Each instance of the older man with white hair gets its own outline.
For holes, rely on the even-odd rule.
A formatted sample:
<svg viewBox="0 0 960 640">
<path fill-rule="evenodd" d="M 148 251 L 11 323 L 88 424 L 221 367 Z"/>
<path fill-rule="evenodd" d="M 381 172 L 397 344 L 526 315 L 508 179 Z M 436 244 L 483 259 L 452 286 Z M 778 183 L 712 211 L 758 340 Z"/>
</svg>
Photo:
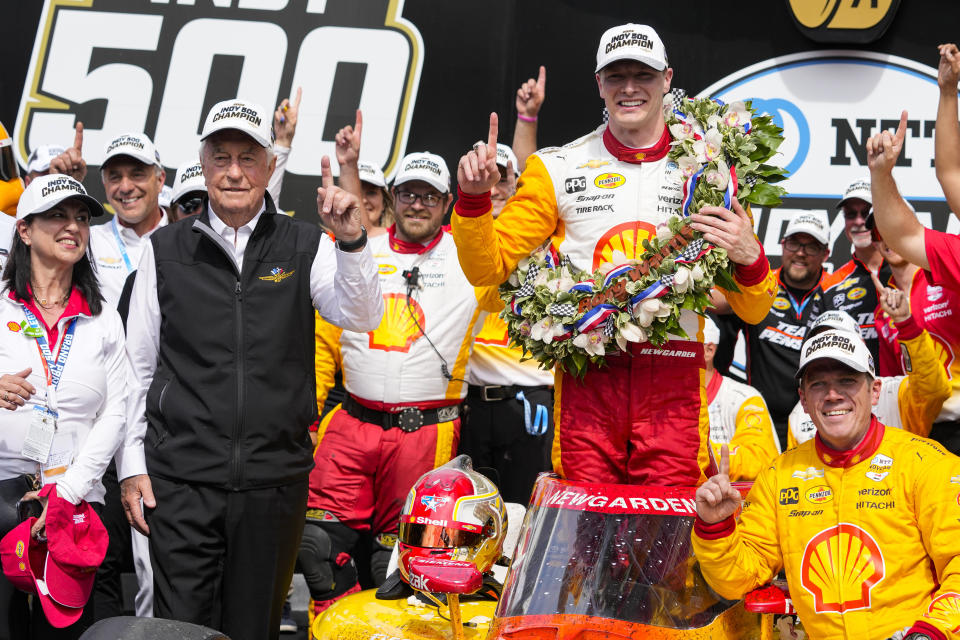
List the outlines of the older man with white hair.
<svg viewBox="0 0 960 640">
<path fill-rule="evenodd" d="M 279 214 L 266 189 L 276 161 L 271 150 L 270 114 L 257 105 L 239 99 L 215 104 L 203 125 L 200 159 L 208 195 L 201 213 L 156 231 L 145 246 L 131 300 L 127 349 L 133 372 L 126 441 L 117 456 L 124 503 L 132 525 L 149 537 L 154 570 L 156 615 L 216 627 L 235 639 L 277 638 L 282 603 L 292 574 L 305 510 L 312 449 L 307 429 L 317 415 L 313 367 L 314 306 L 331 323 L 358 332 L 376 328 L 383 310 L 376 266 L 370 255 L 356 197 L 334 187 L 328 158 L 322 162 L 323 187 L 318 190 L 318 214 L 337 237 L 336 244 L 316 226 Z"/>
<path fill-rule="evenodd" d="M 960 598 L 960 505 L 957 499 L 960 460 L 935 442 L 904 430 L 886 427 L 871 411 L 882 389 L 868 349 L 859 334 L 839 329 L 814 335 L 803 344 L 798 373 L 801 401 L 817 428 L 816 437 L 783 454 L 757 477 L 738 520 L 734 517 L 744 504 L 740 492 L 730 485 L 728 455 L 722 451 L 720 472 L 697 489 L 693 547 L 706 580 L 723 598 L 736 599 L 771 580 L 782 569 L 786 574 L 792 601 L 810 637 L 921 640 L 953 638 Z"/>
</svg>

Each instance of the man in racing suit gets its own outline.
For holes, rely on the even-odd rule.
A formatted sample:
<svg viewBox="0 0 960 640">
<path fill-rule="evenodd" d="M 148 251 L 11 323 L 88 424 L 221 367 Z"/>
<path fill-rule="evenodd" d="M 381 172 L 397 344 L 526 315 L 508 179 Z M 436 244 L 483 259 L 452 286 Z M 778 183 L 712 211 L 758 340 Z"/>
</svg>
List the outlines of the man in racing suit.
<svg viewBox="0 0 960 640">
<path fill-rule="evenodd" d="M 735 481 L 752 481 L 769 462 L 780 454 L 780 448 L 766 404 L 756 389 L 724 375 L 714 368 L 714 359 L 720 337 L 720 330 L 711 318 L 706 317 L 703 332 L 706 388 L 710 425 L 710 443 L 715 459 L 719 459 L 721 447 L 727 444 L 730 454 L 730 478 Z"/>
<path fill-rule="evenodd" d="M 309 487 L 307 519 L 299 560 L 314 602 L 312 615 L 318 614 L 343 595 L 358 589 L 356 568 L 349 557 L 361 531 L 371 531 L 378 540 L 371 563 L 375 581 L 382 582 L 399 523 L 400 510 L 412 484 L 423 474 L 453 458 L 458 446 L 461 403 L 468 389 L 463 377 L 481 312 L 477 296 L 483 293 L 468 283 L 459 265 L 453 237 L 440 226 L 450 205 L 449 174 L 442 158 L 431 153 L 414 153 L 403 158 L 393 189 L 397 205 L 396 224 L 368 241 L 378 265 L 385 312 L 379 327 L 367 333 L 344 331 L 327 324 L 317 344 L 318 388 L 330 389 L 338 362 L 342 365 L 347 394 L 342 405 L 330 412 L 320 424 Z M 495 289 L 490 288 L 484 306 L 503 308 Z"/>
<path fill-rule="evenodd" d="M 801 399 L 817 427 L 817 436 L 782 455 L 759 476 L 748 495 L 738 523 L 733 517 L 743 504 L 739 492 L 730 485 L 728 456 L 721 455 L 720 472 L 697 489 L 697 516 L 691 541 L 705 578 L 720 596 L 734 600 L 771 579 L 784 568 L 794 606 L 811 638 L 849 638 L 883 640 L 904 632 L 907 639 L 928 638 L 947 639 L 960 622 L 957 613 L 960 602 L 960 460 L 935 442 L 901 429 L 888 428 L 871 414 L 871 404 L 880 393 L 869 351 L 858 334 L 833 330 L 813 336 L 804 343 L 799 371 Z"/>
<path fill-rule="evenodd" d="M 506 281 L 519 262 L 548 239 L 580 269 L 591 272 L 620 250 L 630 260 L 643 254 L 642 241 L 656 234 L 656 227 L 681 211 L 683 173 L 667 156 L 672 138 L 664 122 L 663 97 L 673 79 L 660 38 L 650 26 L 629 24 L 606 31 L 597 54 L 596 81 L 609 113 L 609 124 L 561 148 L 543 149 L 528 158 L 519 189 L 495 222 L 491 216 L 490 189 L 499 179 L 495 158 L 497 117 L 491 113 L 488 139 L 462 158 L 458 170 L 459 196 L 452 222 L 463 270 L 474 285 L 496 285 Z M 571 480 L 687 486 L 702 481 L 708 458 L 709 426 L 703 380 L 702 318 L 689 310 L 681 314 L 681 325 L 688 338 L 674 338 L 658 349 L 647 343 L 631 344 L 631 355 L 610 356 L 604 368 L 590 367 L 582 380 L 557 369 L 555 395 L 553 463 L 556 471 Z M 707 206 L 692 217 L 694 229 L 704 233 L 706 241 L 728 250 L 740 291 L 728 297 L 738 316 L 757 323 L 767 312 L 776 291 L 775 281 L 747 213 L 734 201 L 733 210 Z"/>
</svg>

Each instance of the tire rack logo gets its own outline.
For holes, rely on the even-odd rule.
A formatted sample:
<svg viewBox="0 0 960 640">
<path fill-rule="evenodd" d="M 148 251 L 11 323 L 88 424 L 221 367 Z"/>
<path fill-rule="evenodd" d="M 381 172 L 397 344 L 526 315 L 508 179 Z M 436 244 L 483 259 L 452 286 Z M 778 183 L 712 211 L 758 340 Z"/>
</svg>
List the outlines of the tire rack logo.
<svg viewBox="0 0 960 640">
<path fill-rule="evenodd" d="M 820 532 L 807 543 L 801 563 L 801 584 L 814 598 L 814 610 L 818 613 L 851 611 L 870 608 L 871 589 L 885 577 L 885 565 L 882 553 L 873 537 L 860 527 L 847 523 L 841 523 Z"/>
<path fill-rule="evenodd" d="M 796 25 L 803 35 L 817 42 L 831 42 L 870 43 L 880 38 L 892 22 L 901 0 L 786 0 Z"/>
<path fill-rule="evenodd" d="M 356 107 L 364 112 L 364 156 L 390 172 L 405 149 L 422 67 L 424 46 L 418 29 L 401 17 L 404 0 L 378 0 L 379 7 L 368 2 L 339 4 L 327 15 L 327 0 L 307 0 L 305 5 L 284 0 L 214 0 L 210 3 L 176 2 L 127 3 L 120 0 L 46 1 L 17 118 L 15 134 L 22 164 L 37 145 L 72 140 L 75 121 L 84 121 L 84 156 L 92 166 L 101 164 L 106 144 L 121 131 L 143 131 L 153 139 L 169 169 L 196 157 L 200 131 L 206 112 L 215 102 L 239 96 L 271 109 L 300 86 L 304 90 L 296 138 L 319 143 L 294 145 L 287 166 L 288 173 L 319 177 L 321 156 L 334 156 L 333 134 L 344 124 L 353 124 Z"/>
</svg>

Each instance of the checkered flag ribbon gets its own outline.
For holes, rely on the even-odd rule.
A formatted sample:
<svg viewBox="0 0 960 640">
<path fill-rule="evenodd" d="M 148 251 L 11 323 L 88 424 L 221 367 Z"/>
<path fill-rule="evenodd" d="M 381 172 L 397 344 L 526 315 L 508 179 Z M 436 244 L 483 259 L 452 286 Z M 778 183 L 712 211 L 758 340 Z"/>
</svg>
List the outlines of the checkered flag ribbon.
<svg viewBox="0 0 960 640">
<path fill-rule="evenodd" d="M 755 186 L 758 181 L 758 176 L 750 174 L 744 178 L 744 182 L 751 188 Z"/>
<path fill-rule="evenodd" d="M 566 303 L 552 303 L 546 309 L 548 314 L 558 317 L 574 317 L 578 311 L 577 307 Z"/>
<path fill-rule="evenodd" d="M 668 274 L 660 277 L 660 283 L 669 288 L 672 288 L 674 280 L 674 274 Z"/>
<path fill-rule="evenodd" d="M 515 292 L 514 297 L 516 299 L 528 297 L 532 295 L 536 291 L 532 281 L 524 284 Z"/>
<path fill-rule="evenodd" d="M 698 258 L 703 247 L 703 238 L 697 238 L 689 243 L 678 255 L 676 261 L 679 262 L 692 262 Z"/>
<path fill-rule="evenodd" d="M 665 107 L 670 106 L 672 111 L 674 110 L 678 110 L 683 99 L 686 97 L 687 93 L 683 88 L 674 88 L 664 95 L 663 100 Z"/>
<path fill-rule="evenodd" d="M 530 282 L 531 284 L 538 274 L 540 269 L 539 265 L 535 263 L 531 262 L 529 265 L 527 273 L 524 281 L 525 283 Z"/>
<path fill-rule="evenodd" d="M 604 323 L 603 332 L 605 336 L 609 338 L 613 338 L 615 334 L 616 328 L 616 314 L 612 314 Z"/>
</svg>

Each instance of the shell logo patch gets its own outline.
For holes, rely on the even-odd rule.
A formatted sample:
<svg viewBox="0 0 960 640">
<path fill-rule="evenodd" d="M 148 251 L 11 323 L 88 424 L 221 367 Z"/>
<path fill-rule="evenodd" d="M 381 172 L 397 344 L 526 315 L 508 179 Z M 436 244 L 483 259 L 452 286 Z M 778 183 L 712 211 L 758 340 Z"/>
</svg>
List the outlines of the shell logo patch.
<svg viewBox="0 0 960 640">
<path fill-rule="evenodd" d="M 623 185 L 626 180 L 623 175 L 616 173 L 603 173 L 594 178 L 594 183 L 598 188 L 611 189 L 616 188 Z"/>
<path fill-rule="evenodd" d="M 386 351 L 395 351 L 407 353 L 414 342 L 422 336 L 421 328 L 425 326 L 425 315 L 421 306 L 413 299 L 408 300 L 405 295 L 397 293 L 384 294 L 384 314 L 380 324 L 374 331 L 368 332 L 368 348 Z"/>
<path fill-rule="evenodd" d="M 885 564 L 882 553 L 875 540 L 863 528 L 847 523 L 841 523 L 822 531 L 807 543 L 801 564 L 801 584 L 814 598 L 814 610 L 818 613 L 841 613 L 854 610 L 870 608 L 871 589 L 885 577 Z"/>
<path fill-rule="evenodd" d="M 865 288 L 861 287 L 857 287 L 850 290 L 847 294 L 847 298 L 851 300 L 857 300 L 864 297 L 867 292 Z"/>
<path fill-rule="evenodd" d="M 786 299 L 779 296 L 774 299 L 773 303 L 773 307 L 779 310 L 785 310 L 790 308 L 790 302 Z"/>
<path fill-rule="evenodd" d="M 9 321 L 7 324 L 7 328 L 12 332 L 17 333 L 21 331 L 23 327 L 19 324 L 13 321 Z"/>
<path fill-rule="evenodd" d="M 867 472 L 866 477 L 877 482 L 881 481 L 888 475 L 893 463 L 893 459 L 887 456 L 878 453 L 871 461 Z"/>
<path fill-rule="evenodd" d="M 391 275 L 397 271 L 397 267 L 393 265 L 385 264 L 378 264 L 378 273 L 381 275 Z"/>
<path fill-rule="evenodd" d="M 610 165 L 610 162 L 598 159 L 592 159 L 587 161 L 587 162 L 576 167 L 578 169 L 585 169 L 583 168 L 596 169 L 605 166 Z"/>
<path fill-rule="evenodd" d="M 267 276 L 260 276 L 259 280 L 270 281 L 278 283 L 294 274 L 295 270 L 287 272 L 283 269 L 279 267 L 274 267 Z"/>
<path fill-rule="evenodd" d="M 624 223 L 615 226 L 606 232 L 596 244 L 593 256 L 592 269 L 596 270 L 602 263 L 611 261 L 613 252 L 618 251 L 622 252 L 628 260 L 638 259 L 644 254 L 643 241 L 656 236 L 656 228 L 648 223 L 637 221 Z"/>
<path fill-rule="evenodd" d="M 805 495 L 806 499 L 813 504 L 822 504 L 831 501 L 833 496 L 832 490 L 827 485 L 818 485 L 808 490 Z"/>
<path fill-rule="evenodd" d="M 960 594 L 952 592 L 948 592 L 940 595 L 931 602 L 924 617 L 939 621 L 945 624 L 954 633 L 960 631 Z"/>
<path fill-rule="evenodd" d="M 24 553 L 25 547 L 23 540 L 18 540 L 15 546 L 15 553 L 17 558 L 22 558 Z"/>
</svg>

